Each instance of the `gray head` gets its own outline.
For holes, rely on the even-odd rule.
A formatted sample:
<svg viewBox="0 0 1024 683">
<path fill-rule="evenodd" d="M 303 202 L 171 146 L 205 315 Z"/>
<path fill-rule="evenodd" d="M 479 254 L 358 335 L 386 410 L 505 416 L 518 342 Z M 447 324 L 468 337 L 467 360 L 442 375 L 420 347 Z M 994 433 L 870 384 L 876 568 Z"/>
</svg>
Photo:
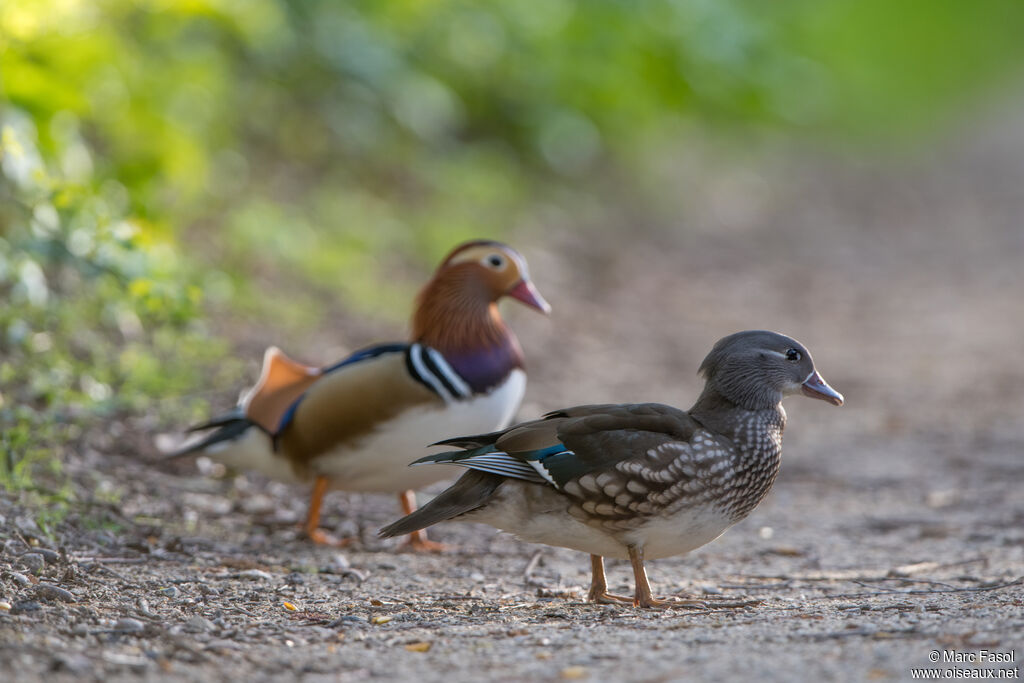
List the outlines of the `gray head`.
<svg viewBox="0 0 1024 683">
<path fill-rule="evenodd" d="M 700 370 L 707 382 L 704 393 L 714 392 L 742 407 L 752 410 L 768 408 L 778 404 L 785 396 L 800 392 L 838 406 L 843 404 L 843 396 L 830 387 L 816 371 L 810 354 L 802 344 L 787 336 L 770 331 L 755 330 L 735 333 L 718 341 L 701 365 Z"/>
</svg>

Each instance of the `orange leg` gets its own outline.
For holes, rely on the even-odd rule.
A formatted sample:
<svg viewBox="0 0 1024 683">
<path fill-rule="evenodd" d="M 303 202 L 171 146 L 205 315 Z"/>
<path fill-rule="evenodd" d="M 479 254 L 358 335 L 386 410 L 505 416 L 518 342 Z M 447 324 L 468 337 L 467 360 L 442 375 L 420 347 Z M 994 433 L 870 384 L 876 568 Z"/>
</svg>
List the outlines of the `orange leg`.
<svg viewBox="0 0 1024 683">
<path fill-rule="evenodd" d="M 402 548 L 422 552 L 439 552 L 449 549 L 446 545 L 433 541 L 429 540 L 425 530 L 421 529 L 411 533 L 407 542 Z M 412 490 L 407 490 L 399 493 L 399 500 L 405 515 L 412 514 L 417 508 L 415 494 Z"/>
<path fill-rule="evenodd" d="M 341 548 L 351 544 L 355 539 L 351 538 L 337 539 L 319 527 L 320 511 L 323 498 L 329 486 L 329 480 L 325 477 L 317 476 L 312 493 L 306 522 L 304 526 L 305 533 L 315 544 L 332 546 Z"/>
<path fill-rule="evenodd" d="M 706 604 L 700 601 L 692 600 L 668 599 L 657 599 L 653 597 L 644 566 L 643 549 L 637 546 L 631 545 L 627 548 L 634 573 L 635 583 L 635 595 L 633 601 L 634 606 L 645 608 L 695 607 L 702 608 L 707 608 Z"/>
<path fill-rule="evenodd" d="M 630 604 L 634 601 L 629 598 L 608 593 L 603 557 L 591 554 L 592 572 L 592 582 L 588 597 L 588 601 L 600 604 Z"/>
</svg>

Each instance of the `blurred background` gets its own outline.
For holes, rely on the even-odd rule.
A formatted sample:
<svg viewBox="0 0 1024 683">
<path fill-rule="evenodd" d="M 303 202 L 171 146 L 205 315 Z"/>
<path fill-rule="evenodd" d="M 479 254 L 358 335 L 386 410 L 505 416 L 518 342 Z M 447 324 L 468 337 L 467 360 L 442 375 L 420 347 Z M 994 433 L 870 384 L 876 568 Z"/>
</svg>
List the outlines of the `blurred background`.
<svg viewBox="0 0 1024 683">
<path fill-rule="evenodd" d="M 796 335 L 813 350 L 824 375 L 851 400 L 845 412 L 805 407 L 804 443 L 859 435 L 915 434 L 925 429 L 994 433 L 1020 416 L 1021 262 L 1024 255 L 1024 4 L 1016 0 L 786 0 L 427 2 L 340 2 L 318 0 L 2 0 L 0 14 L 0 481 L 10 490 L 37 490 L 41 476 L 65 503 L 76 495 L 59 484 L 68 453 L 153 454 L 152 438 L 231 403 L 271 343 L 310 363 L 330 363 L 348 348 L 403 335 L 413 295 L 446 251 L 467 237 L 499 238 L 521 249 L 555 311 L 550 321 L 506 307 L 527 351 L 532 377 L 523 416 L 567 402 L 661 400 L 688 405 L 698 388 L 695 369 L 714 339 L 740 328 L 771 327 Z"/>
</svg>

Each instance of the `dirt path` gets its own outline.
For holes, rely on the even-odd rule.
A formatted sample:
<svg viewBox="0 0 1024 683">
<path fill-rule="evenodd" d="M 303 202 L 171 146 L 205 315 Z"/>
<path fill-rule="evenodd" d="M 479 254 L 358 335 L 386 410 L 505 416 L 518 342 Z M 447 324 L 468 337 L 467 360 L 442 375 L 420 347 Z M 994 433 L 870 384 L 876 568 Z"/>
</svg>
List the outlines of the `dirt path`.
<svg viewBox="0 0 1024 683">
<path fill-rule="evenodd" d="M 649 570 L 657 591 L 700 596 L 708 610 L 651 612 L 584 604 L 589 562 L 580 553 L 523 544 L 482 526 L 448 525 L 434 535 L 456 549 L 441 555 L 410 555 L 372 537 L 375 529 L 397 516 L 395 501 L 382 497 L 333 494 L 324 519 L 340 533 L 362 533 L 364 546 L 340 552 L 311 547 L 296 536 L 306 493 L 249 477 L 222 479 L 152 465 L 152 449 L 84 448 L 65 464 L 87 506 L 68 517 L 50 541 L 38 534 L 33 511 L 0 496 L 0 602 L 0 679 L 21 681 L 162 679 L 187 680 L 588 680 L 910 680 L 912 667 L 929 667 L 931 651 L 1014 653 L 1015 663 L 935 664 L 941 667 L 1017 668 L 1024 655 L 1024 364 L 1019 359 L 1024 330 L 1024 233 L 1018 223 L 1024 212 L 1024 169 L 1006 160 L 1022 158 L 1021 127 L 1011 127 L 993 143 L 989 135 L 947 150 L 939 163 L 910 168 L 808 168 L 758 177 L 759 197 L 749 219 L 719 215 L 709 199 L 678 219 L 690 229 L 687 237 L 649 236 L 637 242 L 555 230 L 546 244 L 520 244 L 556 313 L 548 320 L 509 310 L 530 359 L 531 381 L 523 416 L 578 402 L 656 400 L 687 406 L 698 392 L 695 369 L 715 338 L 741 328 L 766 327 L 790 333 L 809 345 L 824 376 L 849 399 L 843 409 L 791 398 L 783 468 L 775 489 L 756 512 L 716 542 L 687 557 L 652 562 Z M 631 590 L 628 566 L 610 563 L 610 580 L 617 593 Z M 140 421 L 130 442 L 147 443 L 152 435 Z"/>
</svg>

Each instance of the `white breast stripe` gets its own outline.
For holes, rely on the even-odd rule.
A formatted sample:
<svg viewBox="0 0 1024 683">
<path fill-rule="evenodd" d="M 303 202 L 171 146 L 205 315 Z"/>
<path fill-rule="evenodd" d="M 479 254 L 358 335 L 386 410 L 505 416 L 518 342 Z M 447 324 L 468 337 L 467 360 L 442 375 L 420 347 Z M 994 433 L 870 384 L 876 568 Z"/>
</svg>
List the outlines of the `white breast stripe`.
<svg viewBox="0 0 1024 683">
<path fill-rule="evenodd" d="M 409 357 L 418 376 L 430 385 L 437 394 L 447 403 L 452 402 L 453 398 L 440 380 L 426 368 L 422 357 L 423 347 L 418 343 L 412 345 L 409 349 Z"/>
<path fill-rule="evenodd" d="M 432 348 L 427 347 L 426 350 L 435 365 L 440 371 L 448 382 L 455 390 L 457 394 L 460 398 L 466 398 L 472 394 L 472 390 L 469 386 L 453 369 L 439 352 Z"/>
</svg>

